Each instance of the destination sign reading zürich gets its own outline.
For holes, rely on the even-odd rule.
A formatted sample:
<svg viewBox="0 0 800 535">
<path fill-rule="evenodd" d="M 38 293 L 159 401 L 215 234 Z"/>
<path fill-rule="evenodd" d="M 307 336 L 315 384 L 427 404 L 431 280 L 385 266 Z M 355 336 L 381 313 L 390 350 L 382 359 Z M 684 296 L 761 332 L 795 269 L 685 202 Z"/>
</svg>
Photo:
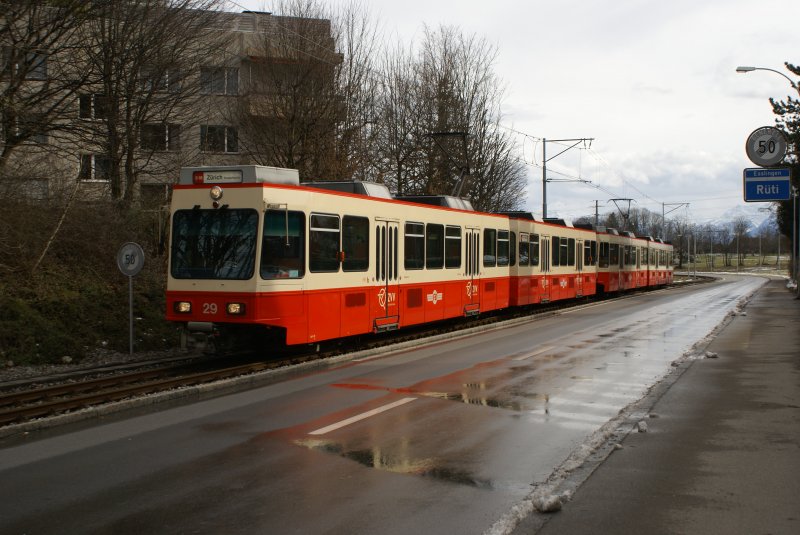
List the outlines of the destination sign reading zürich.
<svg viewBox="0 0 800 535">
<path fill-rule="evenodd" d="M 747 202 L 763 202 L 789 200 L 791 192 L 791 170 L 788 168 L 767 169 L 763 168 L 748 168 L 744 170 L 743 178 L 744 184 L 744 200 Z"/>
</svg>

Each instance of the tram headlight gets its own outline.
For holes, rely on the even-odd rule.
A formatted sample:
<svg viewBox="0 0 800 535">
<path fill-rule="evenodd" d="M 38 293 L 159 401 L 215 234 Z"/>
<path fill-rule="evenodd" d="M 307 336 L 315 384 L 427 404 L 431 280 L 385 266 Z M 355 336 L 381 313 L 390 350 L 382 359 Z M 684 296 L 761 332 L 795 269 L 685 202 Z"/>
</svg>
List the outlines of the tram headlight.
<svg viewBox="0 0 800 535">
<path fill-rule="evenodd" d="M 226 308 L 228 315 L 244 315 L 246 307 L 244 303 L 227 303 Z"/>
<path fill-rule="evenodd" d="M 210 195 L 211 199 L 215 201 L 219 201 L 223 196 L 223 189 L 219 186 L 213 186 L 210 190 Z"/>
<path fill-rule="evenodd" d="M 176 301 L 173 306 L 174 312 L 180 314 L 187 314 L 191 313 L 192 309 L 191 302 L 185 301 Z"/>
</svg>

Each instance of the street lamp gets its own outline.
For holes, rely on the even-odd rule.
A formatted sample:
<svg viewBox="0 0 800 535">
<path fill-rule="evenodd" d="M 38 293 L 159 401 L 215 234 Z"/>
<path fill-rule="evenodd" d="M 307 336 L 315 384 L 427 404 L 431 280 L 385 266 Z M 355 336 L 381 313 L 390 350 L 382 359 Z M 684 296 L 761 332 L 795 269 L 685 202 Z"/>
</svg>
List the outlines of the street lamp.
<svg viewBox="0 0 800 535">
<path fill-rule="evenodd" d="M 736 68 L 736 72 L 741 73 L 746 73 L 758 70 L 769 71 L 778 74 L 788 80 L 791 86 L 791 87 L 800 93 L 800 87 L 790 78 L 785 74 L 777 70 L 769 68 L 758 67 L 748 66 L 739 66 Z"/>
</svg>

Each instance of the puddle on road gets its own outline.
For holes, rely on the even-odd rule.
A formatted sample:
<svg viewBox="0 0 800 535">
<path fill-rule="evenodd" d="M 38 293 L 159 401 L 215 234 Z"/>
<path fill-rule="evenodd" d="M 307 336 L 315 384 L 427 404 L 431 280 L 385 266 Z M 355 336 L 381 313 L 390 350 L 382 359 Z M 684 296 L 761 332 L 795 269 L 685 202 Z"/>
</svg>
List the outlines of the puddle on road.
<svg viewBox="0 0 800 535">
<path fill-rule="evenodd" d="M 455 468 L 440 460 L 433 458 L 424 458 L 416 459 L 408 455 L 407 451 L 402 454 L 378 447 L 370 449 L 349 449 L 343 444 L 331 441 L 314 439 L 295 440 L 296 445 L 310 449 L 336 455 L 356 462 L 366 467 L 388 472 L 412 475 L 473 487 L 491 489 L 493 485 L 491 480 L 478 477 L 465 470 Z"/>
</svg>

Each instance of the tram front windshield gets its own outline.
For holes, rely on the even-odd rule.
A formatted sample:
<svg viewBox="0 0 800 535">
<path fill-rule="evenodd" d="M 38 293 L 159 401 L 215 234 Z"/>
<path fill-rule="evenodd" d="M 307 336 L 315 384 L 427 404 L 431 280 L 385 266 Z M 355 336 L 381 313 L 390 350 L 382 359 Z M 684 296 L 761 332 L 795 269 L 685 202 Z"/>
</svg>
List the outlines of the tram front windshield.
<svg viewBox="0 0 800 535">
<path fill-rule="evenodd" d="M 254 273 L 256 244 L 259 218 L 257 211 L 252 209 L 232 209 L 225 208 L 213 210 L 193 209 L 175 211 L 173 217 L 171 256 L 171 274 L 176 279 L 204 279 L 247 280 L 253 277 Z"/>
</svg>

